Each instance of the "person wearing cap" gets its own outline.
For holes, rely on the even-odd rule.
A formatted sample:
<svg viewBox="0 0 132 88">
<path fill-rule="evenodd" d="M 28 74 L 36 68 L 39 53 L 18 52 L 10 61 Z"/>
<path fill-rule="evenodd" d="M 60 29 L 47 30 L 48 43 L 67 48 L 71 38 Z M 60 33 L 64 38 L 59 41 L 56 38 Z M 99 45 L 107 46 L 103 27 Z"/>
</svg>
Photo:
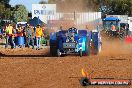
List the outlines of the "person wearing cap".
<svg viewBox="0 0 132 88">
<path fill-rule="evenodd" d="M 14 47 L 15 49 L 15 43 L 13 41 L 13 28 L 10 22 L 6 27 L 5 29 L 6 41 L 5 48 L 8 48 L 8 43 L 12 44 L 11 45 L 12 50 Z"/>
<path fill-rule="evenodd" d="M 33 28 L 33 27 L 30 26 L 30 24 L 27 24 L 27 25 L 24 32 L 25 32 L 26 39 L 27 47 L 30 48 L 30 44 L 32 44 L 32 49 L 34 49 L 34 42 L 35 36 L 35 32 Z"/>
<path fill-rule="evenodd" d="M 37 25 L 36 30 L 36 50 L 39 50 L 40 46 L 40 38 L 42 37 L 43 33 L 42 29 L 40 25 Z"/>
</svg>

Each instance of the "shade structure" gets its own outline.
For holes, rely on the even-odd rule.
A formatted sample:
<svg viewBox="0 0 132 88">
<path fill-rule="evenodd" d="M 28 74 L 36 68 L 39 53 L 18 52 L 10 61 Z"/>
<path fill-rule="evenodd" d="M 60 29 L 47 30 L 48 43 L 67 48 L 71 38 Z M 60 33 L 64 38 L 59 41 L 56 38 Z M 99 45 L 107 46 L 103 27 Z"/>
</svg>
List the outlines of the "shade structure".
<svg viewBox="0 0 132 88">
<path fill-rule="evenodd" d="M 108 18 L 104 18 L 103 21 L 120 21 L 120 19 L 115 17 L 106 17 Z"/>
<path fill-rule="evenodd" d="M 32 18 L 34 19 L 29 20 L 29 24 L 34 27 L 36 27 L 39 23 L 41 26 L 43 22 L 37 17 Z"/>
</svg>

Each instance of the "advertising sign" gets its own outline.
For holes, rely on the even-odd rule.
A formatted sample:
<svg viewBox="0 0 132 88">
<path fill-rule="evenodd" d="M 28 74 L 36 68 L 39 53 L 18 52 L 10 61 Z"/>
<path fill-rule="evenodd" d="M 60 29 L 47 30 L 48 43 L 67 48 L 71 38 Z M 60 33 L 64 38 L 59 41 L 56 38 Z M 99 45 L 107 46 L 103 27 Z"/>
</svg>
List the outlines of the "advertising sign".
<svg viewBox="0 0 132 88">
<path fill-rule="evenodd" d="M 38 18 L 45 23 L 47 23 L 48 16 L 55 15 L 56 13 L 56 4 L 32 4 L 32 18 L 36 17 L 40 17 Z"/>
</svg>

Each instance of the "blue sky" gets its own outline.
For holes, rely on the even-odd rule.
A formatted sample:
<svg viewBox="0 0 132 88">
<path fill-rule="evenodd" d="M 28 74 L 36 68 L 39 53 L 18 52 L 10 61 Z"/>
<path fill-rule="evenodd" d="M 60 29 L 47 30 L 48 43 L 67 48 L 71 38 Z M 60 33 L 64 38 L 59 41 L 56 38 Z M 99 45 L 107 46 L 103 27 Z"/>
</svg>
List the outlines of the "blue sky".
<svg viewBox="0 0 132 88">
<path fill-rule="evenodd" d="M 15 6 L 17 4 L 21 4 L 25 5 L 28 11 L 31 11 L 32 9 L 32 4 L 35 4 L 40 3 L 38 2 L 42 0 L 10 0 L 10 4 L 13 6 Z M 44 0 L 46 1 L 48 0 Z"/>
</svg>

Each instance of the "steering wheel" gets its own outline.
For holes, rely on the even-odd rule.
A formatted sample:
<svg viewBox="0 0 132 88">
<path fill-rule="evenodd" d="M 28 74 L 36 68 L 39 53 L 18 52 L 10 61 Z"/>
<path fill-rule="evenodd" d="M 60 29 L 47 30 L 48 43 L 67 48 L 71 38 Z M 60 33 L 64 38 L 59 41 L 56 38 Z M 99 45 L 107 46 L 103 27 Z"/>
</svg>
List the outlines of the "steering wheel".
<svg viewBox="0 0 132 88">
<path fill-rule="evenodd" d="M 72 27 L 68 29 L 68 32 L 71 33 L 77 33 L 77 29 L 78 28 Z"/>
</svg>

